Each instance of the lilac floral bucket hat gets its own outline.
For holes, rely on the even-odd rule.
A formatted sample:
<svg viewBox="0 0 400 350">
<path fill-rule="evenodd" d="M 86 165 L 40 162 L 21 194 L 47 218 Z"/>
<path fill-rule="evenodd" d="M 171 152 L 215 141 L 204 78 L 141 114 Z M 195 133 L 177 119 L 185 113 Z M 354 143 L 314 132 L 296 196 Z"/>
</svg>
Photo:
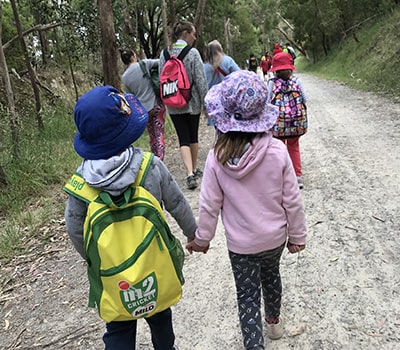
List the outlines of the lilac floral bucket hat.
<svg viewBox="0 0 400 350">
<path fill-rule="evenodd" d="M 205 107 L 209 116 L 215 124 L 216 128 L 223 133 L 234 131 L 256 133 L 269 131 L 273 126 L 278 117 L 278 107 L 271 104 L 267 103 L 268 91 L 265 83 L 261 77 L 255 73 L 245 70 L 239 70 L 230 74 L 220 83 L 212 87 L 208 92 L 205 98 Z"/>
</svg>

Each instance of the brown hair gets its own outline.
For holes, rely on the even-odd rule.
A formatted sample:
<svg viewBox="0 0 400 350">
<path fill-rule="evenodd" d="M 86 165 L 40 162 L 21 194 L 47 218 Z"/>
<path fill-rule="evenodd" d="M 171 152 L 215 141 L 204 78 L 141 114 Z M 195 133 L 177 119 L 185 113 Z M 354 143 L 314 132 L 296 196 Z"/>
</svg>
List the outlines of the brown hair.
<svg viewBox="0 0 400 350">
<path fill-rule="evenodd" d="M 257 133 L 249 133 L 232 131 L 232 132 L 225 133 L 220 134 L 217 139 L 214 148 L 214 153 L 217 161 L 223 165 L 226 165 L 229 160 L 233 158 L 237 158 L 241 157 L 246 150 L 245 148 L 247 144 L 252 144 L 253 139 L 259 134 Z"/>
<path fill-rule="evenodd" d="M 178 22 L 174 24 L 172 34 L 172 43 L 175 43 L 181 36 L 184 31 L 186 31 L 190 33 L 194 30 L 195 27 L 194 24 L 188 21 L 181 21 L 183 22 Z"/>
<path fill-rule="evenodd" d="M 289 80 L 291 78 L 293 71 L 288 69 L 284 70 L 280 70 L 276 71 L 276 77 L 285 80 Z"/>
<path fill-rule="evenodd" d="M 131 61 L 131 57 L 135 55 L 135 52 L 131 49 L 127 49 L 123 48 L 125 49 L 119 49 L 121 57 L 122 62 L 126 65 L 129 65 Z"/>
</svg>

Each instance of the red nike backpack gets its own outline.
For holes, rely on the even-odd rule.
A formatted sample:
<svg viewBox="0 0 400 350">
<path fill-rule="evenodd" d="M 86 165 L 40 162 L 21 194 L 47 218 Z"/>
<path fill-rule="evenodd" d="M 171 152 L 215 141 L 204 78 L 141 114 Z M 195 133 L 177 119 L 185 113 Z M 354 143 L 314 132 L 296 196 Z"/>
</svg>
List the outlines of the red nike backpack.
<svg viewBox="0 0 400 350">
<path fill-rule="evenodd" d="M 160 94 L 162 102 L 168 107 L 175 108 L 181 108 L 186 106 L 191 97 L 191 88 L 187 73 L 183 63 L 184 58 L 191 48 L 191 46 L 187 45 L 183 49 L 178 56 L 173 55 L 171 56 L 166 48 L 164 48 L 163 52 L 166 62 L 161 71 L 160 78 Z"/>
</svg>

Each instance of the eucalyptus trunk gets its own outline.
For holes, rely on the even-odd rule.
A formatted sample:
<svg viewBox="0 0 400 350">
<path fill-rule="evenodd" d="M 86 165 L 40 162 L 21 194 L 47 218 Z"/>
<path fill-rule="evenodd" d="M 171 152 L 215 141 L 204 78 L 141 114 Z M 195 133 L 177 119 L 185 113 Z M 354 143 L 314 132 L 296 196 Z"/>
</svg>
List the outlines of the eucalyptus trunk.
<svg viewBox="0 0 400 350">
<path fill-rule="evenodd" d="M 12 140 L 12 154 L 16 157 L 18 157 L 19 149 L 19 139 L 17 121 L 17 117 L 14 100 L 14 95 L 10 79 L 8 72 L 8 66 L 6 60 L 2 43 L 2 26 L 0 26 L 0 69 L 5 90 L 8 106 L 9 121 L 10 125 Z M 4 171 L 0 164 L 0 186 L 6 184 L 6 179 Z M 2 23 L 2 2 L 0 2 L 0 23 Z"/>
<path fill-rule="evenodd" d="M 119 89 L 120 87 L 120 82 L 118 68 L 118 54 L 114 24 L 114 18 L 112 4 L 112 0 L 98 0 L 98 6 L 100 22 L 101 40 L 101 47 L 103 68 L 104 80 L 104 85 L 111 85 Z"/>
<path fill-rule="evenodd" d="M 10 2 L 13 10 L 14 18 L 19 38 L 20 43 L 23 53 L 25 62 L 29 75 L 34 95 L 35 99 L 36 111 L 36 117 L 38 125 L 39 130 L 43 130 L 44 128 L 43 122 L 41 114 L 41 104 L 39 87 L 38 87 L 36 74 L 31 64 L 29 56 L 27 50 L 22 28 L 19 17 L 17 5 L 15 0 L 11 0 Z"/>
</svg>

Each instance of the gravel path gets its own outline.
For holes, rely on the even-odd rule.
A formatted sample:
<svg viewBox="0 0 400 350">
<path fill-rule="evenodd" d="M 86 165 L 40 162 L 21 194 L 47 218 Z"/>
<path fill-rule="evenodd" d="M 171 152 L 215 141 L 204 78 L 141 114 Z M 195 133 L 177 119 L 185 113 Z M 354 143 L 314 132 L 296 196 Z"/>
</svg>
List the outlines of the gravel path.
<svg viewBox="0 0 400 350">
<path fill-rule="evenodd" d="M 398 131 L 400 127 L 400 105 L 368 93 L 358 92 L 343 85 L 304 74 L 299 74 L 309 99 L 309 132 L 301 140 L 305 189 L 303 191 L 308 227 L 308 244 L 306 250 L 299 255 L 284 253 L 281 266 L 283 281 L 283 314 L 286 332 L 283 338 L 273 342 L 266 338 L 266 349 L 326 350 L 343 349 L 400 349 L 400 306 L 399 302 L 400 266 L 400 149 Z M 11 264 L 0 266 L 0 349 L 101 349 L 104 326 L 94 310 L 87 308 L 87 282 L 84 264 L 70 246 L 61 217 L 60 218 L 49 224 L 54 239 L 43 250 L 15 258 Z M 175 333 L 181 350 L 242 350 L 242 345 L 237 316 L 234 285 L 221 225 L 208 254 L 188 255 L 185 264 L 186 284 L 181 302 L 173 308 Z M 166 163 L 184 189 L 184 175 L 175 139 L 171 139 L 167 151 Z M 203 122 L 201 128 L 200 165 L 204 165 L 206 155 L 213 142 L 213 130 Z M 138 322 L 138 350 L 152 349 L 146 322 Z M 199 189 L 192 191 L 183 189 L 197 216 Z M 172 227 L 184 243 L 184 238 L 171 221 Z"/>
</svg>

